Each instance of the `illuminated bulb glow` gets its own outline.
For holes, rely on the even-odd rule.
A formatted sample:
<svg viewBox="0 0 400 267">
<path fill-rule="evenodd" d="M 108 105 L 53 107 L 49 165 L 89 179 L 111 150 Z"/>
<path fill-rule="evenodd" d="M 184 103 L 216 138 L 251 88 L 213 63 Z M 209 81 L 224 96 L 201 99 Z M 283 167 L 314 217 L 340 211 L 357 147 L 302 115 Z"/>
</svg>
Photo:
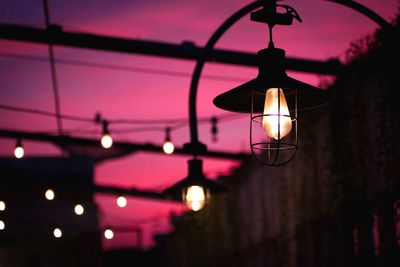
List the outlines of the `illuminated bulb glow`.
<svg viewBox="0 0 400 267">
<path fill-rule="evenodd" d="M 127 204 L 127 199 L 123 196 L 119 196 L 117 199 L 117 205 L 122 208 L 126 206 Z"/>
<path fill-rule="evenodd" d="M 0 201 L 0 211 L 4 211 L 6 209 L 6 205 L 4 201 Z"/>
<path fill-rule="evenodd" d="M 109 240 L 113 238 L 114 236 L 114 232 L 110 229 L 106 229 L 104 232 L 104 237 Z"/>
<path fill-rule="evenodd" d="M 62 236 L 62 232 L 59 228 L 55 228 L 53 232 L 54 237 L 59 238 L 63 237 Z"/>
<path fill-rule="evenodd" d="M 110 134 L 104 134 L 101 139 L 101 143 L 102 147 L 107 149 L 111 147 L 113 143 L 113 140 Z"/>
<path fill-rule="evenodd" d="M 164 153 L 168 154 L 172 154 L 174 151 L 174 144 L 170 141 L 166 141 L 163 145 L 163 149 Z"/>
<path fill-rule="evenodd" d="M 19 159 L 23 157 L 24 155 L 24 148 L 21 146 L 17 146 L 14 151 L 14 153 L 15 157 Z"/>
<path fill-rule="evenodd" d="M 84 212 L 84 207 L 82 205 L 78 204 L 76 206 L 75 204 L 74 212 L 75 210 L 75 214 L 80 215 L 82 215 Z"/>
<path fill-rule="evenodd" d="M 199 186 L 190 186 L 187 190 L 185 198 L 185 202 L 188 207 L 194 211 L 197 211 L 203 208 L 205 204 L 205 193 L 203 187 Z"/>
<path fill-rule="evenodd" d="M 52 189 L 48 189 L 45 193 L 45 198 L 48 200 L 53 200 L 55 198 L 55 194 L 53 190 Z"/>
<path fill-rule="evenodd" d="M 267 90 L 265 100 L 262 124 L 262 128 L 264 133 L 268 136 L 277 140 L 282 138 L 289 134 L 292 128 L 292 123 L 287 103 L 282 89 L 275 88 L 271 88 Z M 280 102 L 278 111 L 278 89 L 279 91 L 279 96 Z"/>
<path fill-rule="evenodd" d="M 5 228 L 5 224 L 1 219 L 0 221 L 0 230 L 4 230 Z"/>
</svg>

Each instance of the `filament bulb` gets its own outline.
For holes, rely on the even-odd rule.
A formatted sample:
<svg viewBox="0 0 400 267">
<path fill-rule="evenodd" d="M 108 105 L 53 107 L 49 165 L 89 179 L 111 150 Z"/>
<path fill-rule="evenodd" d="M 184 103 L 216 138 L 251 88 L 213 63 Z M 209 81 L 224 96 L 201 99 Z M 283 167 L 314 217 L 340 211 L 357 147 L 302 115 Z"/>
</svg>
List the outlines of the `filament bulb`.
<svg viewBox="0 0 400 267">
<path fill-rule="evenodd" d="M 164 153 L 168 154 L 172 154 L 174 151 L 174 144 L 170 141 L 166 141 L 163 145 L 163 149 Z"/>
<path fill-rule="evenodd" d="M 185 202 L 188 207 L 194 211 L 197 211 L 203 208 L 205 204 L 206 197 L 205 196 L 204 188 L 201 186 L 191 186 L 187 188 L 185 199 Z"/>
<path fill-rule="evenodd" d="M 262 128 L 264 133 L 269 137 L 277 140 L 282 138 L 289 134 L 292 128 L 292 122 L 289 111 L 285 96 L 282 89 L 275 88 L 271 88 L 267 90 L 265 100 L 262 124 Z"/>
<path fill-rule="evenodd" d="M 84 212 L 84 208 L 81 204 L 77 204 L 76 206 L 75 204 L 74 211 L 76 215 L 82 215 Z"/>
<path fill-rule="evenodd" d="M 113 140 L 110 134 L 106 133 L 108 134 L 103 134 L 103 135 L 101 139 L 101 143 L 102 147 L 107 149 L 111 147 L 113 143 Z"/>
<path fill-rule="evenodd" d="M 60 228 L 56 228 L 53 230 L 53 234 L 55 238 L 61 238 L 62 236 L 62 232 Z"/>
<path fill-rule="evenodd" d="M 14 152 L 15 157 L 19 159 L 23 158 L 24 154 L 24 149 L 22 145 L 22 142 L 19 140 L 17 140 L 17 142 Z"/>
<path fill-rule="evenodd" d="M 114 233 L 111 229 L 107 228 L 104 232 L 104 237 L 109 240 L 113 238 L 114 237 Z"/>
<path fill-rule="evenodd" d="M 174 151 L 174 145 L 171 141 L 170 133 L 171 131 L 170 127 L 168 127 L 164 130 L 166 131 L 166 136 L 165 141 L 163 145 L 163 149 L 164 153 L 168 154 L 172 154 Z"/>
<path fill-rule="evenodd" d="M 117 205 L 121 208 L 122 208 L 126 207 L 127 203 L 127 199 L 123 196 L 119 196 L 117 199 Z"/>
</svg>

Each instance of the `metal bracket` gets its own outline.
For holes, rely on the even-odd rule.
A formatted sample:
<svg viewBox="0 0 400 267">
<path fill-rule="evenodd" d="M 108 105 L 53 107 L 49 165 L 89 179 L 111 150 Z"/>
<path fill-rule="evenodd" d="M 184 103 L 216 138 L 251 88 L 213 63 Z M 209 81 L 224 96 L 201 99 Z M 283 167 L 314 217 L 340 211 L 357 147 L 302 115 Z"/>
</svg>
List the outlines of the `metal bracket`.
<svg viewBox="0 0 400 267">
<path fill-rule="evenodd" d="M 297 12 L 293 7 L 286 5 L 275 5 L 272 9 L 271 6 L 264 6 L 263 8 L 251 13 L 251 21 L 266 23 L 271 27 L 275 26 L 276 25 L 292 25 L 293 21 L 293 18 L 300 22 L 302 22 L 302 20 Z M 280 7 L 285 9 L 286 13 L 278 13 L 276 9 L 276 7 Z"/>
</svg>

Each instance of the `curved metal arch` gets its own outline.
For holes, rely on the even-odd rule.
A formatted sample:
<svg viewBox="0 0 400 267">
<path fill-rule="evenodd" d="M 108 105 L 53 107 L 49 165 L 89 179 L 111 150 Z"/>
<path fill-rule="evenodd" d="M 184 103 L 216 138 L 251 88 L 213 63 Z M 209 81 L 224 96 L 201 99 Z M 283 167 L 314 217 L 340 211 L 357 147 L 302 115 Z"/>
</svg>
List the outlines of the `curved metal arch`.
<svg viewBox="0 0 400 267">
<path fill-rule="evenodd" d="M 364 15 L 379 25 L 379 26 L 383 28 L 389 27 L 392 25 L 382 17 L 372 10 L 361 4 L 357 2 L 350 0 L 327 0 L 327 1 L 339 4 L 350 8 Z"/>
<path fill-rule="evenodd" d="M 197 61 L 191 80 L 189 98 L 189 116 L 190 138 L 190 144 L 194 146 L 192 148 L 194 156 L 196 157 L 198 153 L 196 148 L 199 143 L 197 121 L 197 105 L 196 100 L 199 81 L 202 70 L 206 61 L 206 57 Z M 211 52 L 216 43 L 231 26 L 245 15 L 254 10 L 262 6 L 262 1 L 255 1 L 242 8 L 230 17 L 215 31 L 206 44 L 205 48 L 206 54 Z M 352 0 L 328 0 L 327 1 L 339 4 L 350 8 L 371 19 L 383 28 L 389 27 L 392 25 L 372 10 Z"/>
<path fill-rule="evenodd" d="M 196 104 L 197 91 L 200 77 L 203 68 L 206 60 L 202 59 L 197 61 L 192 77 L 190 88 L 189 99 L 189 116 L 191 145 L 195 145 L 199 143 L 198 136 L 197 118 L 196 109 L 197 109 Z M 239 10 L 226 20 L 213 34 L 205 45 L 205 49 L 206 53 L 211 52 L 216 43 L 225 32 L 235 23 L 244 16 L 250 12 L 262 6 L 262 1 L 256 1 L 249 4 Z M 196 149 L 192 148 L 194 156 L 196 157 L 197 153 Z"/>
</svg>

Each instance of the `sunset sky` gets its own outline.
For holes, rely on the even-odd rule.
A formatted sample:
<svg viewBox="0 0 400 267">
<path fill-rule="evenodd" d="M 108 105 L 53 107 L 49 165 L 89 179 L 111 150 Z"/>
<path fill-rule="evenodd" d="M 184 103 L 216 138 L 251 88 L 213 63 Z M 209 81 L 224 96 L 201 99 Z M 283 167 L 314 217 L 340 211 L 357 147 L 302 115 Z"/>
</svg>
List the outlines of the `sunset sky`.
<svg viewBox="0 0 400 267">
<path fill-rule="evenodd" d="M 151 56 L 97 51 L 55 46 L 55 58 L 128 67 L 132 67 L 131 71 L 60 64 L 56 64 L 62 114 L 91 117 L 98 111 L 107 119 L 129 119 L 168 120 L 188 117 L 188 99 L 190 80 L 195 65 L 194 61 L 169 59 Z M 207 0 L 199 1 L 165 0 L 144 1 L 102 0 L 72 1 L 49 0 L 50 23 L 62 25 L 65 31 L 82 32 L 119 37 L 167 42 L 178 44 L 188 40 L 202 47 L 218 26 L 232 14 L 250 2 L 245 0 Z M 293 6 L 303 19 L 303 23 L 294 22 L 292 26 L 275 27 L 274 40 L 277 47 L 284 48 L 289 57 L 324 60 L 334 58 L 345 59 L 345 52 L 351 42 L 373 32 L 378 26 L 367 18 L 349 8 L 322 0 L 294 0 L 280 2 Z M 54 112 L 54 102 L 49 63 L 8 57 L 18 55 L 48 57 L 48 46 L 23 42 L 0 40 L 0 104 Z M 97 166 L 95 172 L 95 183 L 125 187 L 136 187 L 148 190 L 160 191 L 186 176 L 189 157 L 151 153 L 138 153 L 108 161 Z M 112 196 L 97 195 L 96 200 L 102 209 L 101 225 L 140 226 L 144 228 L 146 247 L 153 245 L 151 233 L 169 231 L 168 212 L 181 210 L 183 206 L 142 199 L 129 199 L 128 206 L 123 209 L 117 207 Z M 207 63 L 201 78 L 197 100 L 199 117 L 204 118 L 227 113 L 214 107 L 212 100 L 215 96 L 255 76 L 258 71 L 254 68 Z M 211 149 L 238 152 L 249 152 L 249 117 L 245 116 L 219 124 L 218 142 L 212 142 L 209 124 L 200 124 L 199 138 Z M 265 25 L 252 22 L 247 15 L 229 30 L 217 44 L 218 48 L 229 49 L 254 53 L 267 46 L 268 31 Z M 0 5 L 0 23 L 10 23 L 44 28 L 44 20 L 42 0 L 1 0 Z M 27 131 L 57 133 L 56 120 L 52 118 L 0 109 L 0 128 Z M 112 134 L 115 141 L 147 142 L 161 145 L 166 135 L 162 130 Z M 63 121 L 64 130 L 72 135 L 100 139 L 101 127 L 92 123 Z M 398 0 L 359 0 L 359 2 L 370 8 L 389 21 L 396 15 L 399 5 Z M 229 171 L 238 164 L 232 161 L 204 158 L 204 171 L 208 177 L 214 178 Z M 59 155 L 61 151 L 49 144 L 25 140 L 24 144 L 26 156 Z M 133 234 L 117 234 L 113 240 L 103 242 L 105 248 L 134 245 Z M 175 145 L 180 146 L 189 141 L 189 127 L 182 127 L 170 134 Z M 313 74 L 288 72 L 296 78 L 317 86 L 322 79 L 331 79 Z M 0 138 L 0 156 L 12 156 L 16 140 Z M 139 127 L 144 125 L 111 125 L 109 131 Z M 161 74 L 160 71 L 176 72 L 180 75 Z M 81 133 L 76 129 L 84 129 L 89 133 Z M 169 124 L 156 125 L 163 129 Z"/>
</svg>

